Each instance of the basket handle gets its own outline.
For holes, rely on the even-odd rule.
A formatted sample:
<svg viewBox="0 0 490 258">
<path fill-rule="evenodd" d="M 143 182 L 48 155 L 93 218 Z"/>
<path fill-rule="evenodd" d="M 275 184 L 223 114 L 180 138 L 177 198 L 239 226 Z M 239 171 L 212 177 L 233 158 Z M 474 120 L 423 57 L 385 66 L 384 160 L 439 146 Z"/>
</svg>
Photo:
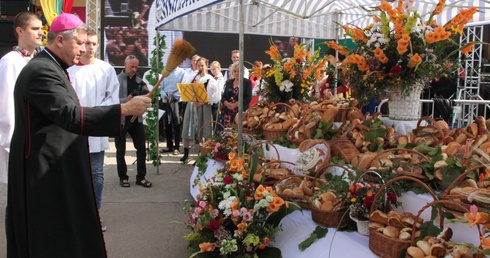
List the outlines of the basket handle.
<svg viewBox="0 0 490 258">
<path fill-rule="evenodd" d="M 426 116 L 420 117 L 417 123 L 416 131 L 419 132 L 422 128 L 421 123 L 424 121 L 430 121 L 434 127 L 438 129 L 438 132 L 441 138 L 441 140 L 444 136 L 444 134 L 440 128 L 435 127 L 436 121 L 432 117 Z"/>
<path fill-rule="evenodd" d="M 337 167 L 342 169 L 348 173 L 349 177 L 350 177 L 354 178 L 355 176 L 352 172 L 352 170 L 344 166 L 333 163 L 329 163 L 331 164 L 327 164 L 323 165 L 318 169 L 316 175 L 315 173 L 315 178 L 317 179 L 326 172 L 328 168 L 333 167 Z"/>
<path fill-rule="evenodd" d="M 251 152 L 256 148 L 259 147 L 257 146 L 263 147 L 263 144 L 265 144 L 269 146 L 271 146 L 275 149 L 277 156 L 277 160 L 280 160 L 280 154 L 277 148 L 274 144 L 269 141 L 260 141 L 250 147 L 249 152 Z M 250 154 L 252 153 L 248 153 Z"/>
<path fill-rule="evenodd" d="M 462 182 L 466 177 L 468 175 L 472 172 L 479 170 L 479 169 L 486 168 L 484 165 L 479 165 L 467 170 L 456 178 L 446 189 L 444 192 L 445 194 L 449 194 L 451 190 Z"/>
<path fill-rule="evenodd" d="M 198 141 L 204 141 L 204 138 L 201 139 L 201 136 L 203 128 L 208 124 L 212 124 L 210 125 L 216 124 L 222 126 L 222 128 L 225 128 L 222 124 L 216 121 L 211 121 L 213 120 L 209 121 L 208 121 L 202 124 L 198 132 Z M 213 136 L 214 132 L 214 131 L 212 128 L 211 133 Z M 211 127 L 213 128 L 213 126 Z"/>
<path fill-rule="evenodd" d="M 442 215 L 442 208 L 443 204 L 449 204 L 453 205 L 455 204 L 461 207 L 465 212 L 469 212 L 469 210 L 460 204 L 456 202 L 447 200 L 434 200 L 421 208 L 415 217 L 415 221 L 417 221 L 420 217 L 423 212 L 428 208 L 434 205 L 437 205 L 439 210 L 440 226 L 441 230 L 443 228 L 444 218 Z M 412 227 L 411 245 L 413 246 L 415 238 L 415 234 L 414 233 L 416 229 L 416 223 L 414 223 Z M 479 235 L 482 236 L 480 228 L 481 227 L 477 224 Z"/>
<path fill-rule="evenodd" d="M 375 204 L 385 189 L 392 184 L 398 181 L 405 180 L 410 180 L 415 182 L 427 190 L 434 200 L 438 200 L 437 197 L 431 188 L 430 188 L 424 183 L 420 180 L 416 178 L 409 176 L 400 176 L 390 180 L 384 184 L 383 184 L 374 197 L 373 202 L 370 209 L 370 215 L 374 212 L 375 206 Z"/>
<path fill-rule="evenodd" d="M 378 158 L 387 153 L 398 151 L 403 151 L 410 152 L 413 154 L 415 154 L 421 156 L 426 162 L 430 162 L 429 158 L 425 155 L 413 149 L 401 148 L 392 148 L 380 152 L 375 155 L 372 159 L 368 166 L 371 167 L 373 166 L 373 162 L 377 161 Z"/>
<path fill-rule="evenodd" d="M 281 106 L 285 106 L 288 109 L 294 113 L 295 117 L 297 117 L 300 115 L 295 113 L 294 112 L 294 111 L 291 106 L 283 102 L 275 102 L 277 103 L 272 103 L 269 108 L 269 112 L 275 107 Z"/>
</svg>

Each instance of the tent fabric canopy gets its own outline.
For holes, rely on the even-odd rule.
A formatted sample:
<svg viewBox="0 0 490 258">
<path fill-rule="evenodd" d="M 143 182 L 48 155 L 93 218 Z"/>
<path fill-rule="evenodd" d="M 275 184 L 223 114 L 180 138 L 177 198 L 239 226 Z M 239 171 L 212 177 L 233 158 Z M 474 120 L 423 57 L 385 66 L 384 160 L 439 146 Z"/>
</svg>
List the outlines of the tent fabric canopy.
<svg viewBox="0 0 490 258">
<path fill-rule="evenodd" d="M 334 39 L 338 37 L 339 26 L 348 24 L 362 28 L 372 23 L 373 9 L 380 4 L 380 0 L 288 0 L 243 0 L 244 16 L 244 34 L 291 36 L 309 38 Z M 239 13 L 240 1 L 234 0 L 156 0 L 156 6 L 157 28 L 165 30 L 192 31 L 222 33 L 239 33 Z M 447 0 L 444 12 L 436 17 L 438 24 L 444 24 L 460 12 L 461 8 L 478 7 L 480 11 L 473 18 L 472 23 L 479 23 L 490 21 L 490 12 L 485 12 L 490 6 L 489 1 L 479 0 Z M 422 16 L 428 18 L 428 13 L 433 11 L 439 0 L 425 0 L 423 1 L 415 1 L 415 7 Z"/>
</svg>

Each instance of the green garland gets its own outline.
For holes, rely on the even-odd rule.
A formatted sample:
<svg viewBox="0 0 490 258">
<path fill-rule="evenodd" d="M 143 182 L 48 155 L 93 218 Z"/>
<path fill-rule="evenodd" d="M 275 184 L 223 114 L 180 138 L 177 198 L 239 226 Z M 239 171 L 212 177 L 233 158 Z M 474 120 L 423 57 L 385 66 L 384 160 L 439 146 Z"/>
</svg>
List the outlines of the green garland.
<svg viewBox="0 0 490 258">
<path fill-rule="evenodd" d="M 159 138 L 158 129 L 158 116 L 159 104 L 160 88 L 158 88 L 152 96 L 152 107 L 148 112 L 146 120 L 148 126 L 146 131 L 148 136 L 148 140 L 150 144 L 149 149 L 149 158 L 154 166 L 159 166 L 161 163 L 161 156 L 159 152 L 158 143 Z M 151 53 L 152 53 L 152 57 L 150 59 L 151 68 L 149 73 L 145 77 L 149 83 L 154 87 L 159 78 L 160 72 L 164 67 L 163 63 L 161 60 L 164 54 L 163 49 L 166 49 L 165 39 L 164 35 L 159 36 L 157 35 L 154 39 L 154 45 L 159 47 L 154 49 Z"/>
</svg>

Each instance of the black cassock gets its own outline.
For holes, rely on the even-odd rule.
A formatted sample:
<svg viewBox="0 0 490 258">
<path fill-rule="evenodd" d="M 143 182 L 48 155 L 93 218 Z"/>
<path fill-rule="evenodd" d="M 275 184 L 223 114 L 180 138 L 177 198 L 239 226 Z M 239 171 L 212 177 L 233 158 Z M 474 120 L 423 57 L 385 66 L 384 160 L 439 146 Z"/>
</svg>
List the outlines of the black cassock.
<svg viewBox="0 0 490 258">
<path fill-rule="evenodd" d="M 90 164 L 87 136 L 119 136 L 121 123 L 120 105 L 87 108 L 82 108 L 65 71 L 67 67 L 60 59 L 46 51 L 40 53 L 27 64 L 19 75 L 14 91 L 15 109 L 15 128 L 10 149 L 7 213 L 7 258 L 42 257 L 85 257 L 89 258 L 107 257 L 95 200 Z"/>
</svg>

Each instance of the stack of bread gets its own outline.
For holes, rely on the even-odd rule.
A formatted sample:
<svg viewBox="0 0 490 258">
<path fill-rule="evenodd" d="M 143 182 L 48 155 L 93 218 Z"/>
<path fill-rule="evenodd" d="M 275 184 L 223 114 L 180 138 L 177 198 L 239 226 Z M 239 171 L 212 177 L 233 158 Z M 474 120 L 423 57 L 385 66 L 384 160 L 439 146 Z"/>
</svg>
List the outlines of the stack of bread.
<svg viewBox="0 0 490 258">
<path fill-rule="evenodd" d="M 294 124 L 300 119 L 298 119 L 300 112 L 300 104 L 295 104 L 292 106 L 282 103 L 277 103 L 270 106 L 267 113 L 266 120 L 267 122 L 264 124 L 263 129 L 282 130 L 286 131 Z"/>
<path fill-rule="evenodd" d="M 256 105 L 252 105 L 248 110 L 243 113 L 242 122 L 243 120 L 242 125 L 245 132 L 254 133 L 258 133 L 261 129 L 261 123 L 266 119 L 269 112 L 269 108 L 267 104 L 262 102 L 258 102 Z M 238 123 L 238 116 L 235 116 L 235 123 L 239 124 Z"/>
<path fill-rule="evenodd" d="M 318 209 L 322 211 L 328 211 L 326 212 L 333 211 L 338 211 L 342 209 L 341 205 L 342 201 L 342 199 L 336 196 L 334 191 L 329 191 L 322 193 L 312 201 L 313 205 Z"/>
<path fill-rule="evenodd" d="M 286 177 L 290 176 L 294 174 L 290 169 L 281 166 L 281 161 L 273 159 L 267 159 L 258 163 L 257 169 L 253 177 L 253 181 L 257 183 L 263 182 L 267 182 L 269 184 L 273 184 L 278 181 Z"/>
<path fill-rule="evenodd" d="M 391 211 L 387 214 L 379 210 L 375 210 L 370 216 L 368 226 L 373 229 L 382 234 L 392 238 L 397 238 L 401 240 L 410 240 L 413 233 L 416 237 L 420 235 L 420 227 L 423 222 L 423 220 L 419 218 L 416 222 L 415 217 L 412 213 L 406 212 L 399 214 L 395 211 Z M 414 232 L 412 229 L 415 222 L 416 231 Z"/>
<path fill-rule="evenodd" d="M 471 258 L 475 257 L 471 248 L 467 246 L 462 244 L 452 243 L 449 242 L 453 234 L 451 228 L 446 228 L 436 237 L 427 237 L 422 240 L 417 241 L 415 246 L 411 246 L 407 248 L 407 256 L 413 258 L 421 258 L 430 257 L 441 258 L 445 257 L 464 258 Z"/>
<path fill-rule="evenodd" d="M 304 209 L 310 209 L 310 204 L 309 200 L 314 192 L 314 188 L 321 182 L 310 176 L 301 176 L 293 175 L 295 176 L 290 176 L 278 181 L 274 186 L 274 189 L 277 194 L 285 200 L 294 201 L 300 205 Z"/>
<path fill-rule="evenodd" d="M 300 144 L 302 142 L 307 139 L 312 139 L 315 135 L 316 130 L 320 121 L 322 121 L 322 115 L 320 111 L 310 111 L 304 116 L 298 120 L 289 129 L 287 135 L 287 139 L 291 142 L 296 144 Z"/>
</svg>

